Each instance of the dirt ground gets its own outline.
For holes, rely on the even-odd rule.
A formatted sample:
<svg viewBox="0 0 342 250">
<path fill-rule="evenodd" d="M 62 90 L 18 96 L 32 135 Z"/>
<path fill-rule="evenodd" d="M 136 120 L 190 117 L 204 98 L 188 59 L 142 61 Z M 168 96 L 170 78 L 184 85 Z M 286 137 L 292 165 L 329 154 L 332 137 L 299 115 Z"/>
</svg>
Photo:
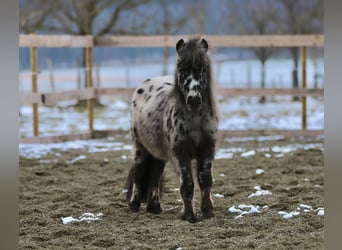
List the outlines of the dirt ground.
<svg viewBox="0 0 342 250">
<path fill-rule="evenodd" d="M 59 157 L 52 153 L 40 159 L 28 159 L 20 157 L 19 175 L 19 249 L 323 249 L 323 226 L 324 216 L 318 216 L 316 209 L 324 206 L 324 172 L 323 151 L 319 149 L 301 149 L 277 158 L 274 152 L 269 152 L 271 157 L 265 157 L 265 152 L 259 152 L 246 158 L 236 153 L 232 159 L 217 159 L 214 164 L 214 182 L 212 193 L 224 195 L 220 197 L 213 196 L 216 217 L 191 224 L 179 219 L 181 205 L 177 179 L 171 166 L 167 165 L 165 191 L 162 200 L 163 211 L 159 216 L 146 213 L 144 203 L 139 213 L 132 213 L 128 211 L 123 190 L 129 166 L 129 160 L 121 156 L 129 154 L 129 150 L 91 153 L 80 150 L 59 150 Z M 303 139 L 293 140 L 283 139 L 274 141 L 219 142 L 217 148 L 234 147 L 241 147 L 249 149 L 260 148 L 269 148 L 274 145 L 287 145 L 293 143 L 304 144 L 309 142 Z M 90 222 L 79 222 L 64 225 L 61 218 L 71 216 L 77 218 L 86 212 L 103 213 L 101 220 Z M 260 206 L 260 213 L 247 214 L 239 218 L 234 218 L 239 214 L 229 212 L 227 208 L 242 204 Z M 255 190 L 256 185 L 273 194 L 248 198 Z M 288 219 L 283 218 L 278 211 L 300 211 L 300 214 Z M 197 212 L 199 208 L 199 193 L 196 185 L 194 204 Z M 311 205 L 313 210 L 305 212 L 299 209 L 300 204 Z M 66 162 L 83 154 L 88 158 L 72 163 Z M 323 143 L 323 139 L 314 139 L 311 143 Z M 257 168 L 263 169 L 264 173 L 256 175 Z M 124 137 L 116 139 L 129 141 Z"/>
</svg>

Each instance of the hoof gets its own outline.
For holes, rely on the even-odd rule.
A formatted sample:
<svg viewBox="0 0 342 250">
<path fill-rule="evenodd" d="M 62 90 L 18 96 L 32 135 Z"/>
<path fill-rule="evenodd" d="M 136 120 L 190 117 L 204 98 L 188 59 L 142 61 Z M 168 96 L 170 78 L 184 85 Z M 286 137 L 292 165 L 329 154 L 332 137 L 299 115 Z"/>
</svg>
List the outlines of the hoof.
<svg viewBox="0 0 342 250">
<path fill-rule="evenodd" d="M 203 219 L 207 219 L 211 218 L 215 216 L 213 211 L 213 207 L 212 204 L 209 204 L 201 206 L 201 210 L 203 218 Z"/>
<path fill-rule="evenodd" d="M 192 213 L 188 214 L 182 214 L 181 219 L 187 221 L 191 223 L 195 223 L 196 221 L 196 216 Z"/>
<path fill-rule="evenodd" d="M 146 211 L 150 213 L 156 214 L 160 214 L 162 211 L 160 204 L 161 203 L 156 203 L 158 204 L 148 204 L 146 208 Z"/>
<path fill-rule="evenodd" d="M 212 209 L 208 210 L 203 210 L 202 209 L 203 219 L 208 219 L 214 217 L 215 217 L 215 215 Z"/>
<path fill-rule="evenodd" d="M 131 212 L 138 212 L 140 207 L 140 202 L 136 202 L 132 201 L 134 202 L 129 202 L 129 208 Z"/>
</svg>

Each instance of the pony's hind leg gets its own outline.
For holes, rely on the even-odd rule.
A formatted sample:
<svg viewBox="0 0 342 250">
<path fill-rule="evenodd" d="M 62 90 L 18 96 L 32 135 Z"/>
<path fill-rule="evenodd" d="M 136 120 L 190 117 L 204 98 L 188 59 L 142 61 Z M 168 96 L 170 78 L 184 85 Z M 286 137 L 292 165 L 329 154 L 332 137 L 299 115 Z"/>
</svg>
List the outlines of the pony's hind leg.
<svg viewBox="0 0 342 250">
<path fill-rule="evenodd" d="M 127 196 L 126 196 L 130 210 L 134 212 L 138 212 L 142 201 L 147 198 L 144 195 L 146 188 L 146 183 L 144 180 L 146 177 L 146 165 L 148 156 L 145 149 L 141 145 L 137 144 L 133 150 L 131 168 L 130 168 L 126 184 L 127 192 Z"/>
<path fill-rule="evenodd" d="M 149 175 L 148 182 L 147 206 L 146 208 L 147 212 L 148 212 L 156 214 L 160 214 L 162 211 L 160 203 L 163 181 L 163 174 L 165 163 L 165 162 L 155 158 L 153 156 L 149 156 L 149 158 L 147 162 L 148 166 Z"/>
</svg>

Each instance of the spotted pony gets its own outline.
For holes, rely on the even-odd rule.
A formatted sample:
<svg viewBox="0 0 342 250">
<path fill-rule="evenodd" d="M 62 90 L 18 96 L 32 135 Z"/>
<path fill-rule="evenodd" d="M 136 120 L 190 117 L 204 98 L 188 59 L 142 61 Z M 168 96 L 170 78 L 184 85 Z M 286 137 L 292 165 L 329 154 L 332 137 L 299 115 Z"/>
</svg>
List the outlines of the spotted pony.
<svg viewBox="0 0 342 250">
<path fill-rule="evenodd" d="M 128 205 L 131 211 L 137 212 L 142 202 L 147 203 L 146 211 L 157 214 L 162 212 L 160 201 L 163 181 L 163 173 L 165 164 L 169 162 L 173 165 L 179 178 L 181 195 L 183 203 L 181 218 L 193 223 L 197 221 L 193 206 L 194 183 L 191 165 L 191 161 L 196 158 L 198 184 L 201 190 L 201 201 L 200 208 L 204 219 L 214 216 L 211 196 L 212 178 L 212 172 L 219 115 L 217 102 L 215 98 L 210 59 L 208 53 L 208 44 L 205 39 L 196 37 L 185 41 L 181 39 L 176 43 L 177 59 L 177 64 L 174 76 L 163 76 L 147 79 L 141 86 L 137 88 L 132 98 L 131 116 L 132 156 L 132 161 L 126 184 Z"/>
</svg>

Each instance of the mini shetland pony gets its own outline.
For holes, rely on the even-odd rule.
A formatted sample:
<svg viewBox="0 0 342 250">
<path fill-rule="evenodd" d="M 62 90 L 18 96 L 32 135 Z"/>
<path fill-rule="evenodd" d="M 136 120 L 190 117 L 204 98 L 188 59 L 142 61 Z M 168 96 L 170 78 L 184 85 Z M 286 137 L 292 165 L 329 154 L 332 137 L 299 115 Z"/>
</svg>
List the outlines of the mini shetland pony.
<svg viewBox="0 0 342 250">
<path fill-rule="evenodd" d="M 169 161 L 174 166 L 180 180 L 180 192 L 183 202 L 183 207 L 181 218 L 190 222 L 196 222 L 192 201 L 194 192 L 194 184 L 191 166 L 191 161 L 196 158 L 197 166 L 197 177 L 199 186 L 201 190 L 201 203 L 200 207 L 204 218 L 208 218 L 214 216 L 211 196 L 212 178 L 212 168 L 215 152 L 215 146 L 218 123 L 218 113 L 216 100 L 213 91 L 213 85 L 210 60 L 208 54 L 208 42 L 204 39 L 192 38 L 186 42 L 182 39 L 177 42 L 176 49 L 178 56 L 176 70 L 174 76 L 164 76 L 147 79 L 135 92 L 132 97 L 131 120 L 131 133 L 133 145 L 132 154 L 132 162 L 126 184 L 128 205 L 131 211 L 138 212 L 141 202 L 147 202 L 147 212 L 158 214 L 162 212 L 160 203 L 162 179 L 165 164 Z"/>
</svg>

